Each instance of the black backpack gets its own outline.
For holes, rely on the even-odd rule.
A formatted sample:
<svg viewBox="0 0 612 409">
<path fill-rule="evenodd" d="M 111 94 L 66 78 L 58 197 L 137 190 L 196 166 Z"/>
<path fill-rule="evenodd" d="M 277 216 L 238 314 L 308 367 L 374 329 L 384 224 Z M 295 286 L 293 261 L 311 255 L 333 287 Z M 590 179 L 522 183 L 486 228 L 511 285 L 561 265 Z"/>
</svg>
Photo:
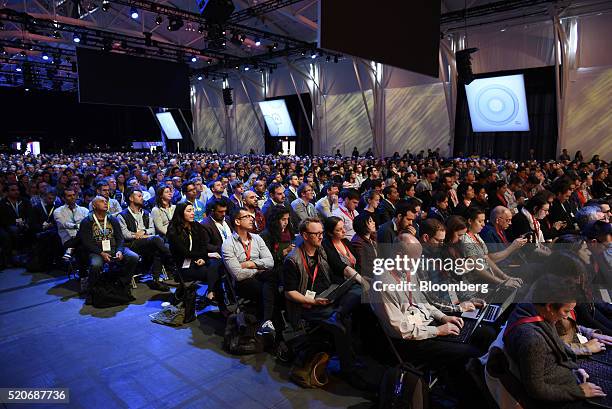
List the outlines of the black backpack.
<svg viewBox="0 0 612 409">
<path fill-rule="evenodd" d="M 196 282 L 193 282 L 188 285 L 187 286 L 181 278 L 180 283 L 174 295 L 175 302 L 172 303 L 180 308 L 184 310 L 184 315 L 183 324 L 185 324 L 194 321 L 196 318 L 196 308 L 197 286 Z"/>
<path fill-rule="evenodd" d="M 257 336 L 258 322 L 257 318 L 253 315 L 242 312 L 232 314 L 228 317 L 224 335 L 223 348 L 230 353 L 236 355 L 244 355 L 262 352 L 264 348 L 264 344 L 262 338 Z"/>
<path fill-rule="evenodd" d="M 102 273 L 92 284 L 89 289 L 87 304 L 90 304 L 96 308 L 105 308 L 128 304 L 135 299 L 131 295 L 130 288 L 123 283 L 118 275 L 110 272 Z"/>
</svg>

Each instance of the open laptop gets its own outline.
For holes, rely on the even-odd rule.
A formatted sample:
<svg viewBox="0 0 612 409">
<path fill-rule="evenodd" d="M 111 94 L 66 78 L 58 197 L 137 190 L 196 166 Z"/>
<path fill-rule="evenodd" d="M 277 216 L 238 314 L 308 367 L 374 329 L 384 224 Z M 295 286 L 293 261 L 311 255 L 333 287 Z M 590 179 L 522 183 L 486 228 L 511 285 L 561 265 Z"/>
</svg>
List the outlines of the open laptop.
<svg viewBox="0 0 612 409">
<path fill-rule="evenodd" d="M 486 307 L 481 312 L 481 309 L 477 309 L 473 311 L 462 313 L 461 318 L 476 319 L 482 315 L 483 315 L 483 321 L 489 323 L 494 323 L 506 310 L 513 302 L 517 292 L 517 288 L 510 288 L 503 286 L 498 286 L 496 289 L 488 299 Z M 503 303 L 498 304 L 502 299 L 503 299 Z"/>
<path fill-rule="evenodd" d="M 336 301 L 336 300 L 347 292 L 353 284 L 357 273 L 355 273 L 339 285 L 335 284 L 331 284 L 329 288 L 319 294 L 317 294 L 315 298 L 319 298 L 319 299 L 323 298 L 327 299 L 332 303 Z"/>
<path fill-rule="evenodd" d="M 474 319 L 470 318 L 463 319 L 464 324 L 460 331 L 459 335 L 452 335 L 436 337 L 435 339 L 441 341 L 447 342 L 462 343 L 468 343 L 470 340 L 473 334 L 480 325 L 484 317 L 484 314 L 480 314 L 478 318 Z"/>
<path fill-rule="evenodd" d="M 587 399 L 588 403 L 596 407 L 612 409 L 612 366 L 609 362 L 605 363 L 588 358 L 588 359 L 578 361 L 579 366 L 585 370 L 589 375 L 589 382 L 593 383 L 601 387 L 602 389 L 607 395 L 606 397 L 596 398 L 591 398 Z"/>
</svg>

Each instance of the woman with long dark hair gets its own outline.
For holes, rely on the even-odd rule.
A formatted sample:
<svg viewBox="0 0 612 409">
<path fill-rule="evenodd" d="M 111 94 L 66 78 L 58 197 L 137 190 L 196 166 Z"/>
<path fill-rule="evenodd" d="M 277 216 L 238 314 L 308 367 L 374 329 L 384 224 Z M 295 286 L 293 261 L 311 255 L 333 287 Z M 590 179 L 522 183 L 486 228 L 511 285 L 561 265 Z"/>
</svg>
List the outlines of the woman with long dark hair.
<svg viewBox="0 0 612 409">
<path fill-rule="evenodd" d="M 281 205 L 277 205 L 272 208 L 268 214 L 266 222 L 266 229 L 260 235 L 274 258 L 275 268 L 279 268 L 283 266 L 284 259 L 295 246 L 292 242 L 294 236 L 290 222 L 290 213 L 289 209 Z"/>
<path fill-rule="evenodd" d="M 363 213 L 355 218 L 354 223 L 355 234 L 350 242 L 355 251 L 354 254 L 356 258 L 356 270 L 365 277 L 372 277 L 373 271 L 374 260 L 378 255 L 378 248 L 376 240 L 376 225 L 374 220 L 370 214 Z"/>
<path fill-rule="evenodd" d="M 177 265 L 177 273 L 186 281 L 193 280 L 202 281 L 207 283 L 208 287 L 206 296 L 208 300 L 215 300 L 216 294 L 220 295 L 219 268 L 220 264 L 215 260 L 209 260 L 207 252 L 207 236 L 202 225 L 194 221 L 195 213 L 193 206 L 189 203 L 184 202 L 176 205 L 175 211 L 167 230 L 167 237 L 169 244 L 171 253 Z"/>
<path fill-rule="evenodd" d="M 151 212 L 156 232 L 163 237 L 166 236 L 168 227 L 173 217 L 176 206 L 171 203 L 173 192 L 167 185 L 162 185 L 157 188 L 155 199 L 156 204 L 153 208 Z"/>
</svg>

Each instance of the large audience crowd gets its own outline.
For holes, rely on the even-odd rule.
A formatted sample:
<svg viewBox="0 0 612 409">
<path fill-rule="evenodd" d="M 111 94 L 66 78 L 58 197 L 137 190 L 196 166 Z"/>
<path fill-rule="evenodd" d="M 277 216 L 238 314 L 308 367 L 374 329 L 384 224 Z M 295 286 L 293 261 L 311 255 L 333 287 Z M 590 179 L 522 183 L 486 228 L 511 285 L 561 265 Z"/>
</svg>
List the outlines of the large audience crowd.
<svg viewBox="0 0 612 409">
<path fill-rule="evenodd" d="M 501 347 L 511 364 L 510 373 L 537 407 L 583 407 L 586 399 L 603 396 L 602 387 L 590 381 L 576 363 L 576 357 L 603 353 L 612 343 L 612 308 L 600 289 L 612 289 L 612 230 L 610 222 L 612 179 L 606 162 L 595 156 L 588 163 L 577 157 L 572 161 L 565 150 L 559 160 L 522 162 L 484 158 L 443 158 L 435 151 L 415 156 L 408 152 L 380 160 L 369 157 L 301 157 L 253 155 L 132 153 L 21 156 L 0 154 L 0 269 L 22 264 L 32 271 L 46 271 L 66 260 L 81 259 L 80 280 L 83 295 L 110 266 L 118 266 L 123 285 L 129 287 L 134 274 L 151 273 L 150 288 L 163 292 L 170 291 L 164 274 L 206 284 L 206 301 L 227 313 L 227 285 L 256 308 L 259 335 L 278 340 L 286 322 L 329 327 L 343 376 L 354 385 L 360 386 L 355 344 L 370 342 L 377 327 L 405 360 L 437 370 L 463 405 L 478 402 L 478 383 L 466 374 L 466 366 L 478 357 L 485 386 L 497 402 L 522 399 L 488 369 L 491 348 Z M 512 291 L 521 302 L 508 310 L 505 331 L 494 325 L 478 328 L 467 342 L 441 342 L 443 338 L 459 337 L 467 321 L 460 314 L 486 308 L 488 301 L 483 291 L 379 291 L 374 282 L 391 284 L 416 280 L 457 283 L 461 281 Z M 459 273 L 441 268 L 389 269 L 374 274 L 378 259 L 401 256 L 417 259 L 481 260 L 481 264 Z M 344 290 L 335 297 L 320 297 L 341 284 Z"/>
</svg>

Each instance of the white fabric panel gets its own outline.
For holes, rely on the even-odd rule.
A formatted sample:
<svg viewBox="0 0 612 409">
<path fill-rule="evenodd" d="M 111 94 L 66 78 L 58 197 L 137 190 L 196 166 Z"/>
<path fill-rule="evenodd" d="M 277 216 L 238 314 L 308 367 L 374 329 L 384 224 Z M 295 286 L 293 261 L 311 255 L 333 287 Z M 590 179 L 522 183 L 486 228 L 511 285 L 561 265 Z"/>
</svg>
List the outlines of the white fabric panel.
<svg viewBox="0 0 612 409">
<path fill-rule="evenodd" d="M 607 66 L 612 66 L 612 48 L 610 45 L 610 39 L 612 39 L 612 14 L 604 14 L 600 16 L 595 15 L 580 17 L 578 23 L 578 34 L 579 66 L 582 67 Z"/>
<path fill-rule="evenodd" d="M 390 66 L 384 66 L 385 78 L 385 88 L 400 88 L 409 87 L 417 85 L 431 84 L 440 83 L 440 79 L 431 77 L 421 74 Z"/>
<path fill-rule="evenodd" d="M 252 149 L 257 153 L 264 153 L 265 147 L 264 135 L 253 110 L 250 104 L 246 103 L 247 104 L 238 104 L 235 108 L 235 133 L 237 140 L 237 148 L 236 153 L 242 153 L 247 154 Z M 258 116 L 261 120 L 263 117 L 258 106 L 255 107 Z"/>
<path fill-rule="evenodd" d="M 359 84 L 356 77 L 352 58 L 342 60 L 337 64 L 332 62 L 321 64 L 322 80 L 322 90 L 325 95 L 333 95 L 346 94 L 354 92 L 360 92 Z M 371 89 L 372 85 L 368 69 L 363 64 L 358 62 L 358 69 L 364 89 Z"/>
<path fill-rule="evenodd" d="M 291 80 L 289 69 L 285 66 L 277 68 L 270 77 L 268 93 L 267 97 L 277 97 L 296 94 L 295 88 Z M 299 93 L 306 93 L 308 90 L 306 83 L 301 75 L 294 72 L 293 74 Z"/>
<path fill-rule="evenodd" d="M 518 69 L 530 68 L 554 65 L 554 42 L 553 27 L 551 21 L 525 26 L 521 25 L 509 27 L 503 32 L 498 29 L 492 30 L 489 26 L 480 30 L 472 29 L 468 32 L 468 47 L 476 47 L 480 50 L 472 55 L 472 65 L 474 73 L 482 73 Z"/>
<path fill-rule="evenodd" d="M 576 76 L 576 81 L 568 83 L 567 94 L 567 113 L 565 117 L 565 126 L 566 144 L 560 148 L 566 148 L 571 152 L 582 150 L 583 155 L 588 161 L 593 154 L 600 154 L 601 158 L 607 160 L 612 160 L 612 139 L 609 134 L 612 127 L 612 85 L 612 66 L 606 67 L 586 69 L 579 69 Z"/>
<path fill-rule="evenodd" d="M 359 92 L 355 93 L 334 95 L 329 95 L 325 100 L 324 106 L 326 122 L 322 126 L 322 142 L 321 144 L 322 154 L 334 154 L 338 148 L 342 154 L 350 156 L 353 149 L 356 145 L 360 152 L 365 153 L 372 145 L 373 138 L 363 100 L 362 94 Z M 373 97 L 371 91 L 366 91 L 366 98 L 370 112 L 372 114 L 373 106 Z"/>
<path fill-rule="evenodd" d="M 448 153 L 449 131 L 449 123 L 443 87 L 442 83 L 414 86 L 406 88 L 387 89 L 385 93 L 386 107 L 386 137 L 385 154 L 390 156 L 397 150 L 401 155 L 408 149 L 415 152 L 429 148 L 434 149 L 439 147 L 443 155 Z"/>
</svg>

